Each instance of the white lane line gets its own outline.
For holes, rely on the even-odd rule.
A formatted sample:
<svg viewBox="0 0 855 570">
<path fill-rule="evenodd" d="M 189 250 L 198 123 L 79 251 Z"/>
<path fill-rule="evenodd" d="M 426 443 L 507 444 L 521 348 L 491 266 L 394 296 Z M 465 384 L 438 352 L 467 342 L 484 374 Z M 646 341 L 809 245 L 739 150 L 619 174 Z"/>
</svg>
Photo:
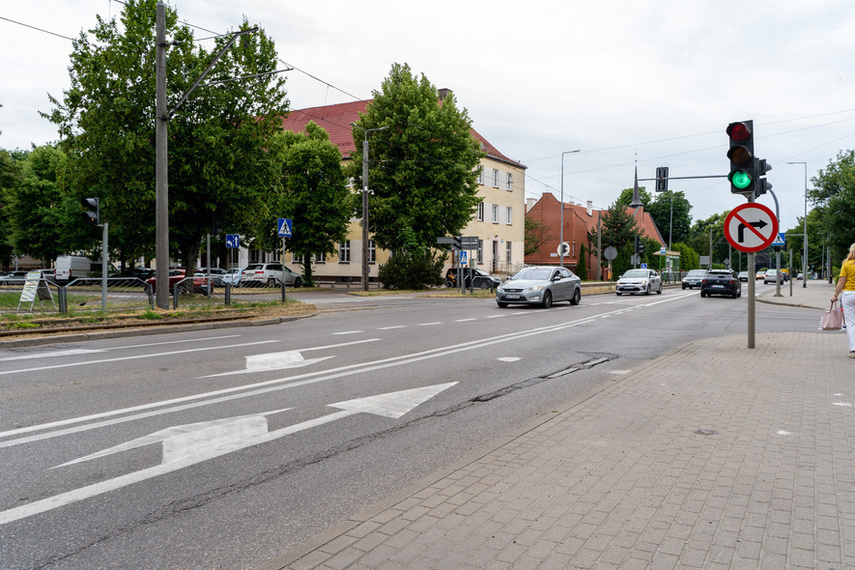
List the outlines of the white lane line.
<svg viewBox="0 0 855 570">
<path fill-rule="evenodd" d="M 391 330 L 407 328 L 405 325 L 395 325 L 397 326 L 393 326 L 379 327 L 378 330 Z"/>
<path fill-rule="evenodd" d="M 502 362 L 506 362 L 508 363 L 515 362 L 520 360 L 520 357 L 501 357 L 497 359 Z"/>
<path fill-rule="evenodd" d="M 342 336 L 345 335 L 360 334 L 364 332 L 365 331 L 359 330 L 352 330 L 350 331 L 343 331 L 332 333 L 334 335 L 338 335 Z"/>
<path fill-rule="evenodd" d="M 462 319 L 458 319 L 453 322 L 468 322 L 475 321 L 478 319 L 472 318 L 466 318 Z"/>
<path fill-rule="evenodd" d="M 419 326 L 435 326 L 445 324 L 442 322 L 429 322 L 425 323 L 420 323 Z"/>
<path fill-rule="evenodd" d="M 495 336 L 427 350 L 419 353 L 396 356 L 367 363 L 359 363 L 321 371 L 313 372 L 205 393 L 77 418 L 71 418 L 51 423 L 20 428 L 0 433 L 1 438 L 60 427 L 102 418 L 114 417 L 114 419 L 8 441 L 0 443 L 0 448 L 87 430 L 147 417 L 274 392 L 353 375 L 367 373 L 391 367 L 414 363 L 466 351 L 479 349 L 496 344 L 513 341 L 530 336 L 552 333 L 590 323 L 607 315 L 595 315 L 573 321 Z M 183 405 L 174 408 L 146 412 L 137 415 L 120 418 L 114 416 L 179 404 Z M 675 301 L 680 298 L 676 297 L 669 300 Z M 623 310 L 616 310 L 613 315 Z"/>
<path fill-rule="evenodd" d="M 62 350 L 40 353 L 34 353 L 0 358 L 0 361 L 30 360 L 38 358 L 48 358 L 83 355 L 101 353 L 111 351 L 133 349 L 164 345 L 225 339 L 238 337 L 241 335 L 225 335 L 225 336 L 201 338 L 197 339 L 189 339 L 174 341 L 151 343 L 114 347 L 110 347 L 99 349 L 72 349 Z"/>
<path fill-rule="evenodd" d="M 71 363 L 61 364 L 4 371 L 0 371 L 0 375 L 5 375 L 38 371 L 49 370 L 87 365 L 126 361 L 131 360 L 136 360 L 148 358 L 159 358 L 165 356 L 215 350 L 227 350 L 236 347 L 249 346 L 281 342 L 280 340 L 268 340 L 247 343 L 235 344 L 225 347 L 220 346 L 214 347 L 204 347 L 192 349 L 172 351 L 140 355 L 93 360 Z"/>
</svg>

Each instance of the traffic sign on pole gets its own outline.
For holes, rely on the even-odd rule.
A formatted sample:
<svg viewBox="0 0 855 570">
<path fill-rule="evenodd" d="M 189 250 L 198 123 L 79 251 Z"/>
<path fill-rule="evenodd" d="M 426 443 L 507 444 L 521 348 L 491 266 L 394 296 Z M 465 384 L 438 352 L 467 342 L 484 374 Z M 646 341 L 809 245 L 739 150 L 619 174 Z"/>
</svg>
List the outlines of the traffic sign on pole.
<svg viewBox="0 0 855 570">
<path fill-rule="evenodd" d="M 754 202 L 750 202 L 736 207 L 727 216 L 724 223 L 724 231 L 726 239 L 735 248 L 744 252 L 753 253 L 764 250 L 771 245 L 778 236 L 778 221 L 774 214 L 767 206 Z"/>
<path fill-rule="evenodd" d="M 239 248 L 239 234 L 226 234 L 226 248 Z"/>
<path fill-rule="evenodd" d="M 292 219 L 280 218 L 279 217 L 277 225 L 277 232 L 279 237 L 285 237 L 289 238 L 292 237 Z"/>
</svg>

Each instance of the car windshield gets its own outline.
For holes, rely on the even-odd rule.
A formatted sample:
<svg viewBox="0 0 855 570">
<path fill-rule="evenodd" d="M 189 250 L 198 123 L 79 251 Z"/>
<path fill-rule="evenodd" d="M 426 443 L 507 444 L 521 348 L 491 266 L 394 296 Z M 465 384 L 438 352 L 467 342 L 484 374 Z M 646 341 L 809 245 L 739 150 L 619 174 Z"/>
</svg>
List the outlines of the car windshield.
<svg viewBox="0 0 855 570">
<path fill-rule="evenodd" d="M 692 270 L 688 272 L 687 277 L 701 277 L 706 274 L 706 270 Z"/>
<path fill-rule="evenodd" d="M 625 278 L 643 278 L 648 276 L 648 270 L 642 270 L 630 270 L 624 273 L 622 277 Z"/>
<path fill-rule="evenodd" d="M 514 275 L 512 279 L 519 280 L 548 280 L 552 273 L 552 268 L 524 268 Z"/>
</svg>

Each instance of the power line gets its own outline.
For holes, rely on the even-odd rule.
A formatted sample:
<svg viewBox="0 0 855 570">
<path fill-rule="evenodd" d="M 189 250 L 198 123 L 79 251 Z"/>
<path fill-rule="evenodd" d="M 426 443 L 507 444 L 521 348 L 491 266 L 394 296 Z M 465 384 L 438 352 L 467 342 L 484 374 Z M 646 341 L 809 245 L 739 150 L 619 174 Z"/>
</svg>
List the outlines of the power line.
<svg viewBox="0 0 855 570">
<path fill-rule="evenodd" d="M 70 41 L 74 41 L 74 39 L 70 37 L 54 32 L 40 28 L 21 22 L 4 17 L 0 15 L 0 19 L 25 27 L 44 33 L 65 39 Z"/>
</svg>

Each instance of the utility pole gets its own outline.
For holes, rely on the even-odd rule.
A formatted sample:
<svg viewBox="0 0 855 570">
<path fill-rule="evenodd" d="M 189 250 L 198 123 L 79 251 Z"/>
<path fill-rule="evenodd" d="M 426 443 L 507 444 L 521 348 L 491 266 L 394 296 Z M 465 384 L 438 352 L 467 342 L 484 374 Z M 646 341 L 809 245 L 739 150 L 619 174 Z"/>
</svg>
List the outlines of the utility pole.
<svg viewBox="0 0 855 570">
<path fill-rule="evenodd" d="M 366 129 L 354 123 L 350 123 L 354 128 L 358 128 L 363 131 L 364 135 L 362 150 L 362 178 L 363 182 L 362 197 L 362 291 L 368 291 L 369 275 L 369 242 L 368 223 L 369 219 L 368 196 L 370 192 L 368 183 L 369 173 L 369 146 L 368 135 L 370 132 L 386 130 L 388 126 L 370 129 Z"/>
<path fill-rule="evenodd" d="M 166 7 L 160 0 L 156 6 L 156 134 L 155 138 L 156 148 L 156 282 L 162 286 L 156 287 L 155 296 L 156 306 L 161 309 L 169 309 L 169 287 L 163 284 L 168 284 L 169 258 L 168 213 L 168 188 L 167 127 L 168 116 L 166 94 L 166 39 L 165 35 L 166 19 Z"/>
</svg>

